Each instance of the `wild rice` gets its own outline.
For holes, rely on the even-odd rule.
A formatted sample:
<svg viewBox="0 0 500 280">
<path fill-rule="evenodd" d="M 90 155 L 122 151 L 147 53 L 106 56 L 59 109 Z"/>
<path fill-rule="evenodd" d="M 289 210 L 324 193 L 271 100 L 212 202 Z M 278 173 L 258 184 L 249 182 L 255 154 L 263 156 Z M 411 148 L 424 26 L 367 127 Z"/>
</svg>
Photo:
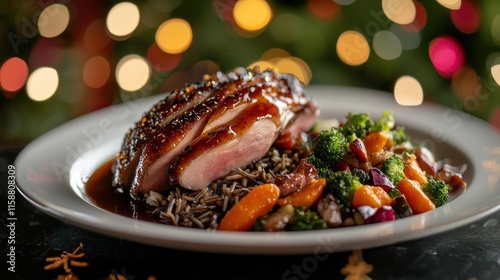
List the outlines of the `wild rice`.
<svg viewBox="0 0 500 280">
<path fill-rule="evenodd" d="M 222 179 L 216 181 L 209 187 L 197 191 L 189 190 L 178 187 L 172 189 L 166 193 L 162 194 L 152 192 L 146 196 L 146 203 L 150 207 L 152 215 L 156 215 L 166 224 L 206 229 L 212 229 L 216 228 L 221 217 L 234 205 L 255 186 L 269 182 L 273 182 L 278 174 L 287 174 L 294 170 L 299 163 L 301 159 L 308 155 L 309 151 L 305 148 L 281 151 L 273 146 L 266 156 L 247 166 L 233 171 Z"/>
</svg>

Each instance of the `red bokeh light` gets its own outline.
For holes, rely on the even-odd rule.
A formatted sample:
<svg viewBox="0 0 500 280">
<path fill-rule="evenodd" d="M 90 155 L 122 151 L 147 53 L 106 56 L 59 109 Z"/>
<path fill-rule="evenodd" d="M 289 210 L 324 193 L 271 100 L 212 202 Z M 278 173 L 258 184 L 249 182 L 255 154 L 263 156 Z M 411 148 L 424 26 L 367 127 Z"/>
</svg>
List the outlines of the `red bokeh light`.
<svg viewBox="0 0 500 280">
<path fill-rule="evenodd" d="M 409 32 L 417 32 L 423 29 L 425 26 L 427 22 L 427 13 L 424 6 L 419 2 L 418 1 L 414 1 L 415 6 L 416 10 L 416 14 L 415 18 L 413 22 L 409 24 L 403 25 L 402 26 L 403 29 Z"/>
<path fill-rule="evenodd" d="M 477 31 L 480 25 L 481 21 L 481 16 L 480 11 L 477 5 L 473 2 L 469 0 L 463 0 L 460 9 L 456 10 L 452 10 L 450 13 L 452 22 L 457 29 L 466 34 L 471 34 Z"/>
<path fill-rule="evenodd" d="M 60 60 L 63 54 L 63 48 L 64 42 L 59 38 L 40 38 L 35 44 L 30 54 L 29 60 L 29 64 L 32 69 L 45 66 L 49 66 L 54 67 Z"/>
<path fill-rule="evenodd" d="M 8 92 L 4 94 L 8 97 L 12 97 L 12 93 L 19 91 L 25 84 L 28 78 L 29 72 L 28 66 L 25 61 L 17 57 L 12 57 L 4 62 L 0 70 L 0 84 L 3 90 Z"/>
<path fill-rule="evenodd" d="M 328 20 L 333 18 L 337 15 L 340 10 L 341 6 L 337 4 L 332 0 L 308 0 L 307 4 L 310 11 L 317 17 L 323 20 Z"/>
</svg>

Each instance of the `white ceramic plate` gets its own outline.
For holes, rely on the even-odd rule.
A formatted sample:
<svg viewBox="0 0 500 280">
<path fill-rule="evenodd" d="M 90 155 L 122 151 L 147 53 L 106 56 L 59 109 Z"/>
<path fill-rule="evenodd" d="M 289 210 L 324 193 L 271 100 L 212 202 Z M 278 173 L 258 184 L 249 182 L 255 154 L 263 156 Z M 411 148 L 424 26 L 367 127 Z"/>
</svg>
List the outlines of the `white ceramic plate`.
<svg viewBox="0 0 500 280">
<path fill-rule="evenodd" d="M 43 211 L 64 221 L 89 230 L 120 238 L 164 247 L 187 250 L 244 254 L 288 254 L 332 252 L 374 247 L 421 238 L 471 223 L 499 209 L 500 205 L 500 177 L 499 164 L 500 136 L 486 123 L 472 116 L 447 108 L 427 103 L 414 107 L 398 106 L 390 93 L 358 88 L 323 86 L 309 86 L 308 90 L 320 104 L 322 118 L 343 118 L 348 111 L 365 112 L 377 119 L 385 109 L 393 110 L 397 122 L 407 128 L 413 139 L 422 141 L 435 151 L 438 159 L 445 157 L 450 158 L 454 164 L 466 163 L 468 167 L 465 177 L 469 184 L 467 191 L 446 205 L 433 211 L 394 221 L 355 227 L 316 231 L 275 233 L 249 232 L 242 233 L 209 231 L 163 225 L 129 218 L 103 210 L 93 205 L 85 194 L 84 182 L 102 163 L 113 157 L 118 150 L 125 132 L 151 105 L 159 100 L 162 96 L 155 96 L 106 108 L 73 120 L 51 131 L 29 144 L 19 155 L 15 162 L 19 191 L 32 203 Z"/>
</svg>

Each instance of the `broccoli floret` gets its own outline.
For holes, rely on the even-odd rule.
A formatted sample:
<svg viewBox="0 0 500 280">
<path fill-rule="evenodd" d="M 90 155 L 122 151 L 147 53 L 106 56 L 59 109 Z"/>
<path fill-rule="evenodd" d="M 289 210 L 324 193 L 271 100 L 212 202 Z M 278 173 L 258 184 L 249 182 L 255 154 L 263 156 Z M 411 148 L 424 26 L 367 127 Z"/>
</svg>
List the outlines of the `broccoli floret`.
<svg viewBox="0 0 500 280">
<path fill-rule="evenodd" d="M 340 132 L 338 128 L 333 127 L 329 130 L 325 130 L 321 132 L 317 137 L 312 140 L 312 151 L 315 157 L 319 159 L 329 166 L 335 166 L 333 165 L 343 159 L 348 152 L 348 143 L 344 135 Z"/>
<path fill-rule="evenodd" d="M 410 136 L 406 134 L 406 131 L 404 127 L 398 127 L 389 131 L 389 136 L 395 144 L 398 144 L 410 141 Z"/>
<path fill-rule="evenodd" d="M 352 198 L 354 193 L 362 184 L 359 179 L 359 178 L 349 171 L 337 171 L 332 173 L 332 175 L 326 178 L 327 180 L 327 184 L 326 189 L 332 193 L 339 201 L 339 206 L 342 208 L 350 208 L 352 205 Z"/>
<path fill-rule="evenodd" d="M 365 138 L 367 134 L 372 127 L 373 123 L 370 117 L 367 113 L 348 113 L 346 117 L 346 121 L 344 123 L 342 127 L 342 132 L 346 138 L 350 139 L 361 138 L 361 139 Z"/>
<path fill-rule="evenodd" d="M 422 189 L 427 195 L 435 205 L 437 207 L 441 206 L 447 203 L 447 202 L 449 198 L 449 185 L 442 181 L 436 180 L 432 178 L 430 178 L 427 183 L 424 184 Z"/>
<path fill-rule="evenodd" d="M 327 227 L 326 221 L 321 218 L 317 212 L 310 209 L 307 209 L 303 207 L 295 207 L 293 220 L 290 226 L 290 230 L 295 231 L 311 230 L 322 229 L 326 229 Z"/>
<path fill-rule="evenodd" d="M 333 172 L 331 167 L 322 160 L 317 157 L 313 154 L 312 154 L 305 159 L 314 166 L 318 172 L 319 177 L 326 178 L 330 176 Z"/>
<path fill-rule="evenodd" d="M 358 177 L 359 181 L 363 184 L 365 184 L 369 185 L 371 182 L 371 178 L 369 174 L 362 169 L 356 168 L 351 169 L 351 171 L 354 176 Z"/>
<path fill-rule="evenodd" d="M 392 155 L 392 156 L 386 159 L 382 164 L 380 168 L 380 169 L 389 179 L 394 185 L 397 185 L 401 179 L 405 178 L 404 169 L 405 168 L 404 161 L 397 155 Z"/>
<path fill-rule="evenodd" d="M 388 131 L 392 130 L 395 126 L 395 121 L 392 110 L 385 110 L 382 115 L 380 119 L 373 124 L 372 129 L 373 132 L 382 131 Z"/>
<path fill-rule="evenodd" d="M 387 110 L 383 112 L 383 113 L 380 119 L 374 123 L 370 132 L 385 131 L 389 132 L 389 136 L 392 141 L 396 144 L 398 144 L 409 141 L 410 137 L 406 133 L 405 127 L 397 127 L 395 121 L 392 110 Z"/>
</svg>

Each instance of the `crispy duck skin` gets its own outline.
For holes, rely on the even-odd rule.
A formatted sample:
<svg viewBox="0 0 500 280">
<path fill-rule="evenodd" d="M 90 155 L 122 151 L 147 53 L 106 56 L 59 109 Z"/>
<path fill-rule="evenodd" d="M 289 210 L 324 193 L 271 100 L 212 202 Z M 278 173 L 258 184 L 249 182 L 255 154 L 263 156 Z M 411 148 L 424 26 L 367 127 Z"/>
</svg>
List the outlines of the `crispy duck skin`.
<svg viewBox="0 0 500 280">
<path fill-rule="evenodd" d="M 127 189 L 134 198 L 153 190 L 160 192 L 171 186 L 179 185 L 189 189 L 199 189 L 205 187 L 212 181 L 226 174 L 231 170 L 245 165 L 263 156 L 278 137 L 284 132 L 295 134 L 311 127 L 319 113 L 315 103 L 306 94 L 301 83 L 291 74 L 280 74 L 267 70 L 237 68 L 227 73 L 219 72 L 212 76 L 206 76 L 203 81 L 188 85 L 184 88 L 170 93 L 156 104 L 137 121 L 125 136 L 116 161 L 113 186 L 119 188 Z"/>
</svg>

